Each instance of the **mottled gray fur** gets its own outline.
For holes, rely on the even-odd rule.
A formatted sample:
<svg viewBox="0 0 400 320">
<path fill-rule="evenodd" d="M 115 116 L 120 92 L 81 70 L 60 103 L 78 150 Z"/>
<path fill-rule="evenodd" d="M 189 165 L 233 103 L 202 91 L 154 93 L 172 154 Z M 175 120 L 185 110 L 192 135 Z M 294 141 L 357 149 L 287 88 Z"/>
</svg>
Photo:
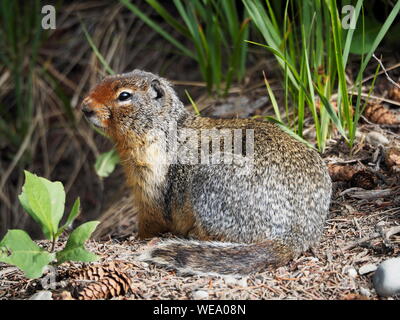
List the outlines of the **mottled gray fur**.
<svg viewBox="0 0 400 320">
<path fill-rule="evenodd" d="M 166 143 L 169 148 L 168 135 L 169 124 L 173 121 L 178 122 L 178 133 L 180 128 L 203 129 L 254 129 L 254 158 L 252 163 L 201 165 L 180 164 L 178 151 L 178 162 L 169 165 L 162 183 L 154 186 L 157 190 L 155 203 L 163 212 L 165 221 L 173 221 L 172 212 L 185 208 L 189 202 L 197 230 L 204 230 L 206 235 L 205 239 L 216 240 L 212 242 L 192 240 L 166 240 L 155 246 L 149 248 L 140 258 L 189 273 L 244 274 L 258 270 L 270 264 L 278 265 L 285 262 L 316 244 L 321 236 L 329 208 L 331 193 L 331 181 L 325 165 L 318 153 L 285 133 L 275 125 L 267 122 L 241 119 L 212 119 L 193 116 L 187 112 L 167 80 L 147 72 L 135 71 L 108 79 L 118 79 L 122 86 L 139 85 L 145 88 L 134 100 L 136 107 L 127 117 L 125 130 L 132 130 L 141 136 L 150 130 L 156 129 L 165 133 Z M 187 233 L 187 237 L 196 239 L 196 233 Z M 154 142 L 160 142 L 158 137 L 154 137 Z M 153 88 L 154 80 L 158 87 Z"/>
</svg>

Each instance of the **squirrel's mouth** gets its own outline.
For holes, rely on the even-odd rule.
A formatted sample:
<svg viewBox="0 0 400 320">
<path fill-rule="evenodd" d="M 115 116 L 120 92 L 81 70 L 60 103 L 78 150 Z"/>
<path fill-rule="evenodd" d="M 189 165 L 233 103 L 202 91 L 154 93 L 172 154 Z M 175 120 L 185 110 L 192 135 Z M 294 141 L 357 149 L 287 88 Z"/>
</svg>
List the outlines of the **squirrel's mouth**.
<svg viewBox="0 0 400 320">
<path fill-rule="evenodd" d="M 109 116 L 109 112 L 107 109 L 106 112 L 99 112 L 103 110 L 94 110 L 91 106 L 87 105 L 83 105 L 82 110 L 84 114 L 86 119 L 95 126 L 99 128 L 106 128 Z"/>
<path fill-rule="evenodd" d="M 100 119 L 95 115 L 91 116 L 86 116 L 85 114 L 85 118 L 91 123 L 95 126 L 99 128 L 105 128 L 105 127 Z"/>
</svg>

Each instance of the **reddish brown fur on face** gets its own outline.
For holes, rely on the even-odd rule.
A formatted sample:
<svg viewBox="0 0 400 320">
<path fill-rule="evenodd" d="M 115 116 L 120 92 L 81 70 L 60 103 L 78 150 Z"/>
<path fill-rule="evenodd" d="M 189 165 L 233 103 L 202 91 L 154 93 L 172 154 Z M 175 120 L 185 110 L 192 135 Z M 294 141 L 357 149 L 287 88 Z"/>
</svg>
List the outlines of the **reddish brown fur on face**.
<svg viewBox="0 0 400 320">
<path fill-rule="evenodd" d="M 83 101 L 83 107 L 90 110 L 94 112 L 98 121 L 104 129 L 110 126 L 110 109 L 113 105 L 116 98 L 115 84 L 111 79 L 104 81 L 95 87 L 90 93 Z"/>
<path fill-rule="evenodd" d="M 116 94 L 113 83 L 112 81 L 104 81 L 94 88 L 92 92 L 89 94 L 89 98 L 90 98 L 100 104 L 105 105 L 106 105 L 112 102 L 115 98 L 115 94 Z"/>
<path fill-rule="evenodd" d="M 125 108 L 120 108 L 118 104 L 118 95 L 122 88 L 128 88 L 134 91 L 146 91 L 148 88 L 148 84 L 146 79 L 126 77 L 126 76 L 117 75 L 108 77 L 91 90 L 88 96 L 83 101 L 83 107 L 95 113 L 97 121 L 102 128 L 114 131 L 111 117 L 111 113 L 113 113 L 113 119 L 118 119 L 130 114 L 132 112 Z M 112 132 L 107 132 L 113 136 Z"/>
<path fill-rule="evenodd" d="M 136 80 L 131 78 L 111 77 L 104 80 L 93 89 L 89 95 L 89 97 L 101 104 L 106 105 L 112 103 L 117 97 L 117 93 L 120 88 L 127 87 L 135 91 L 144 91 L 148 89 L 148 83 L 144 82 L 139 79 Z"/>
</svg>

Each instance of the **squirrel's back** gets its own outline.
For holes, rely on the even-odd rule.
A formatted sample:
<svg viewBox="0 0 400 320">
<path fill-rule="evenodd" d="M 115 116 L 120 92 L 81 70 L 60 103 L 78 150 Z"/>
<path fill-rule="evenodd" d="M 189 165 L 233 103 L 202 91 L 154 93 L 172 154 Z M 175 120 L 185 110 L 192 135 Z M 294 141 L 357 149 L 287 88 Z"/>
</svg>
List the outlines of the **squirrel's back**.
<svg viewBox="0 0 400 320">
<path fill-rule="evenodd" d="M 153 74 L 136 71 L 106 80 L 92 91 L 84 103 L 85 112 L 92 122 L 103 127 L 114 140 L 139 207 L 139 237 L 148 238 L 167 232 L 191 240 L 174 239 L 162 241 L 156 245 L 152 245 L 141 255 L 142 259 L 191 273 L 246 274 L 260 269 L 267 265 L 283 264 L 303 251 L 316 244 L 321 236 L 329 207 L 331 192 L 331 181 L 326 168 L 318 153 L 293 138 L 273 124 L 254 120 L 236 119 L 214 119 L 191 116 L 186 110 L 167 81 Z"/>
</svg>

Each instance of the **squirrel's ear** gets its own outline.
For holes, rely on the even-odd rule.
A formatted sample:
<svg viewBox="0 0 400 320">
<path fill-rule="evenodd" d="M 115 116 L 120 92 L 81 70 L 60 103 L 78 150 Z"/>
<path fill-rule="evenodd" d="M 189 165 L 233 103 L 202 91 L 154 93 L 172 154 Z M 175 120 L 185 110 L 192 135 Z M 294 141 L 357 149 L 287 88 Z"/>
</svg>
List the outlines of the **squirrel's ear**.
<svg viewBox="0 0 400 320">
<path fill-rule="evenodd" d="M 164 95 L 164 91 L 160 82 L 158 79 L 153 79 L 151 83 L 151 88 L 153 92 L 152 93 L 152 98 L 155 99 L 159 99 L 163 97 Z"/>
</svg>

